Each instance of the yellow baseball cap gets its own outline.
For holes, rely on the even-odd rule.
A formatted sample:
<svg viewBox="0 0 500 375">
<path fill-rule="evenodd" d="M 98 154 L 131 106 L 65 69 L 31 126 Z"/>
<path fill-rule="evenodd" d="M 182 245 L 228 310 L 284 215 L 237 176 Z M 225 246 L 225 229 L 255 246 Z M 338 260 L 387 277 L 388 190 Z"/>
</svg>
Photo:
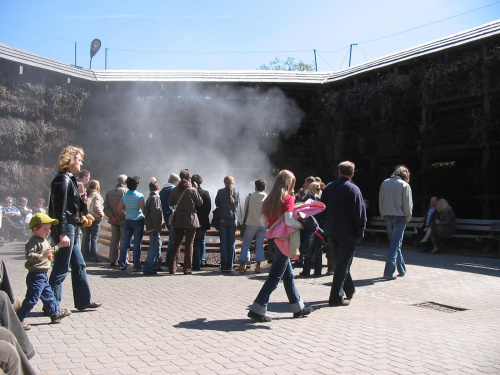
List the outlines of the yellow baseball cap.
<svg viewBox="0 0 500 375">
<path fill-rule="evenodd" d="M 47 214 L 43 213 L 38 213 L 32 216 L 29 224 L 30 228 L 34 227 L 36 225 L 43 224 L 47 224 L 56 225 L 60 222 L 56 219 L 51 219 Z"/>
</svg>

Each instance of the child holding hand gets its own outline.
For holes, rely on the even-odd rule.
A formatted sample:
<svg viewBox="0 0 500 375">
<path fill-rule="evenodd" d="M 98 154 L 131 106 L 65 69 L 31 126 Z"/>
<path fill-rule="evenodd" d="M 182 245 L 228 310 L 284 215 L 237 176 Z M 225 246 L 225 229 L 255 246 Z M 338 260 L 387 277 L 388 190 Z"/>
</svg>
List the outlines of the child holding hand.
<svg viewBox="0 0 500 375">
<path fill-rule="evenodd" d="M 50 234 L 50 229 L 52 225 L 58 225 L 58 220 L 50 218 L 47 214 L 41 213 L 36 213 L 31 219 L 29 225 L 33 232 L 33 235 L 27 243 L 25 247 L 26 262 L 25 266 L 29 271 L 26 279 L 27 287 L 26 296 L 22 304 L 21 308 L 17 311 L 17 315 L 24 329 L 28 330 L 32 327 L 23 320 L 41 298 L 45 310 L 50 317 L 52 324 L 60 323 L 61 319 L 72 314 L 68 309 L 59 309 L 54 297 L 53 291 L 49 284 L 47 273 L 51 268 L 51 264 L 53 253 L 59 249 L 56 245 L 53 249 L 47 239 Z"/>
</svg>

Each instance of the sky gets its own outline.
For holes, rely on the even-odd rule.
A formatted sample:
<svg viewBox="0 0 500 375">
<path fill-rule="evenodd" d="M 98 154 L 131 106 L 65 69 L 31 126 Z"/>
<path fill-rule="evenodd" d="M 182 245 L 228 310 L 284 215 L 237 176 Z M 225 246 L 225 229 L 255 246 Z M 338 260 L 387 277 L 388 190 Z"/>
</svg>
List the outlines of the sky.
<svg viewBox="0 0 500 375">
<path fill-rule="evenodd" d="M 95 37 L 101 41 L 102 47 L 92 61 L 92 69 L 231 70 L 254 70 L 276 59 L 285 60 L 289 57 L 315 66 L 314 49 L 318 71 L 335 71 L 348 67 L 350 51 L 352 66 L 463 31 L 480 25 L 500 19 L 500 0 L 318 0 L 314 1 L 278 0 L 221 0 L 213 1 L 191 0 L 186 1 L 154 0 L 92 0 L 82 1 L 44 0 L 0 0 L 0 43 L 68 63 L 77 65 L 86 68 L 90 66 L 90 44 Z"/>
</svg>

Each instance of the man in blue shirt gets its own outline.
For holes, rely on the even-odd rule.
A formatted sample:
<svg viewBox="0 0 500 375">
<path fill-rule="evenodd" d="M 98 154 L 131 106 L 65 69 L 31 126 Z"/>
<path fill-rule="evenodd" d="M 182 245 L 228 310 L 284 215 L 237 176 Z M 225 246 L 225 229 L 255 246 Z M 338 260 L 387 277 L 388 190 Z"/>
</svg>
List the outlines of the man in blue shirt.
<svg viewBox="0 0 500 375">
<path fill-rule="evenodd" d="M 333 247 L 335 262 L 334 276 L 329 299 L 329 306 L 347 306 L 355 293 L 355 289 L 350 272 L 350 267 L 352 263 L 356 243 L 362 239 L 366 225 L 366 211 L 363 197 L 360 190 L 351 180 L 354 176 L 355 164 L 349 161 L 345 161 L 338 164 L 339 179 L 328 184 L 324 189 L 321 200 L 326 206 L 323 216 L 324 222 L 324 231 Z"/>
</svg>

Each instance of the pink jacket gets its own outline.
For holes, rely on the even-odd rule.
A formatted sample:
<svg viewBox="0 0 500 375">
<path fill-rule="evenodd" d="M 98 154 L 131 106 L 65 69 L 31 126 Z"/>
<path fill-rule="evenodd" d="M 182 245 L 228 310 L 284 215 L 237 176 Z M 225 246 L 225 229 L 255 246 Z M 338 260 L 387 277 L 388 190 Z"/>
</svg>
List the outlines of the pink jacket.
<svg viewBox="0 0 500 375">
<path fill-rule="evenodd" d="M 298 247 L 300 244 L 300 234 L 299 230 L 295 233 L 296 229 L 290 226 L 287 226 L 283 216 L 278 219 L 278 220 L 274 226 L 266 232 L 266 238 L 273 238 L 278 248 L 284 255 L 297 260 L 299 256 Z M 305 218 L 321 212 L 326 208 L 325 204 L 321 202 L 308 199 L 306 202 L 296 203 L 293 214 L 296 219 L 300 214 L 300 217 Z M 294 232 L 297 237 L 292 239 L 293 245 L 290 244 L 290 240 L 291 236 L 294 236 Z M 298 246 L 297 243 L 297 238 L 298 240 Z"/>
</svg>

